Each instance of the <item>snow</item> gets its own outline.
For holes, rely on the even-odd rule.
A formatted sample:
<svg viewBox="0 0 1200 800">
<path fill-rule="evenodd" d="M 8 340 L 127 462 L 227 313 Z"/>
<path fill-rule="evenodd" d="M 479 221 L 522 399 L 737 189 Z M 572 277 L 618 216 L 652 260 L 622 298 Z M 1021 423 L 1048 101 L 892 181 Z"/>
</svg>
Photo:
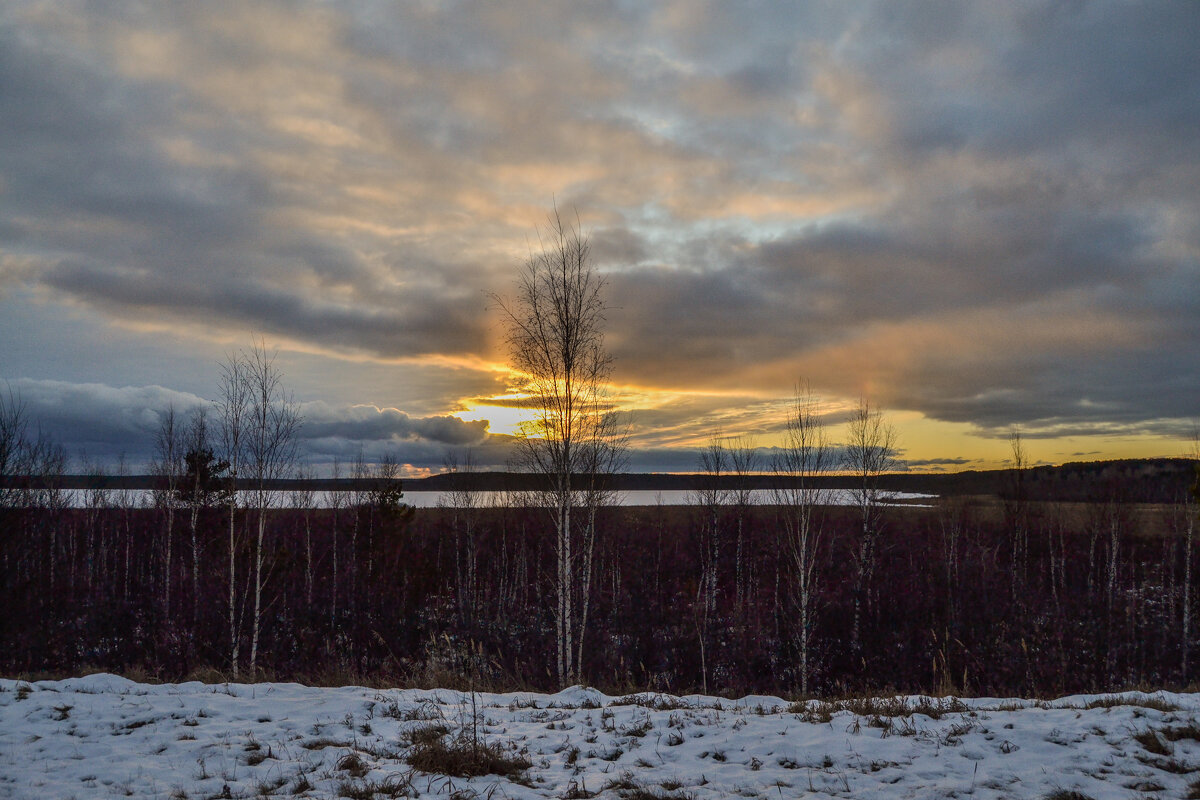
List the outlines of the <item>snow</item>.
<svg viewBox="0 0 1200 800">
<path fill-rule="evenodd" d="M 143 685 L 113 675 L 32 683 L 0 679 L 0 798 L 193 798 L 279 796 L 442 796 L 508 798 L 581 796 L 622 797 L 638 786 L 660 797 L 801 797 L 811 794 L 850 798 L 1015 797 L 1043 798 L 1057 791 L 1076 791 L 1098 800 L 1152 793 L 1184 798 L 1200 770 L 1200 695 L 1167 693 L 1069 697 L 1047 702 L 998 698 L 932 701 L 918 697 L 878 699 L 873 707 L 793 706 L 779 697 L 755 696 L 737 700 L 647 693 L 618 698 L 581 686 L 555 693 L 468 694 L 447 690 L 377 690 L 363 687 L 313 688 L 293 684 Z M 407 764 L 411 732 L 438 724 L 455 733 L 475 727 L 485 741 L 523 754 L 531 763 L 521 782 L 494 775 L 467 779 L 417 772 Z"/>
</svg>

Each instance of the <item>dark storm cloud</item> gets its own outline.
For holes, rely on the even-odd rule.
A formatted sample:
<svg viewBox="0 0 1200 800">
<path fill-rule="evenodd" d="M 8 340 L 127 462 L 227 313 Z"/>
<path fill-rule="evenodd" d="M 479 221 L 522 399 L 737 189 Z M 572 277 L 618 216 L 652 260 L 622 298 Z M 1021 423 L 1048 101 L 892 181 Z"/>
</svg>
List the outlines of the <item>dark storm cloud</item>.
<svg viewBox="0 0 1200 800">
<path fill-rule="evenodd" d="M 233 277 L 220 284 L 186 283 L 160 273 L 102 268 L 74 262 L 60 262 L 44 274 L 44 283 L 77 296 L 85 296 L 93 303 L 118 311 L 138 308 L 203 322 L 217 312 L 248 327 L 254 324 L 268 325 L 271 330 L 303 340 L 370 351 L 384 356 L 413 355 L 462 351 L 482 344 L 476 322 L 477 316 L 433 303 L 408 308 L 363 307 L 359 304 L 329 302 L 319 295 L 305 295 L 278 284 L 264 284 L 250 275 Z"/>
<path fill-rule="evenodd" d="M 88 307 L 129 324 L 180 325 L 211 340 L 249 329 L 287 338 L 295 347 L 359 358 L 412 358 L 469 364 L 486 392 L 496 381 L 483 362 L 502 357 L 486 294 L 508 289 L 552 202 L 591 230 L 594 260 L 611 281 L 610 338 L 620 382 L 711 395 L 637 411 L 639 441 L 672 449 L 736 421 L 769 435 L 776 407 L 738 415 L 755 398 L 786 396 L 798 377 L 839 398 L 868 394 L 882 403 L 999 435 L 1016 424 L 1039 436 L 1070 431 L 1172 431 L 1196 412 L 1200 294 L 1200 64 L 1194 53 L 1200 10 L 1196 3 L 965 4 L 925 2 L 739 7 L 695 2 L 646 7 L 614 3 L 422 6 L 231 3 L 108 8 L 102 5 L 13 3 L 0 12 L 0 292 Z M 324 440 L 350 446 L 392 438 L 426 459 L 435 447 L 494 441 L 468 425 L 398 412 L 336 419 Z M 431 387 L 419 408 L 453 410 L 461 398 Z"/>
<path fill-rule="evenodd" d="M 487 434 L 488 425 L 486 421 L 467 422 L 452 416 L 414 418 L 398 410 L 359 406 L 344 408 L 331 407 L 322 402 L 306 403 L 300 408 L 305 420 L 303 436 L 308 439 L 337 438 L 359 441 L 385 441 L 411 439 L 425 439 L 440 445 L 472 445 L 481 443 Z"/>
<path fill-rule="evenodd" d="M 193 409 L 206 406 L 208 402 L 197 396 L 156 386 L 114 387 L 96 383 L 76 384 L 59 381 L 21 379 L 5 383 L 5 389 L 24 412 L 30 436 L 41 434 L 54 443 L 64 445 L 71 460 L 85 458 L 113 466 L 117 457 L 126 456 L 131 469 L 137 471 L 153 457 L 155 436 L 169 408 L 174 408 L 179 422 L 183 422 Z"/>
<path fill-rule="evenodd" d="M 118 456 L 125 455 L 136 470 L 153 458 L 155 437 L 169 409 L 174 408 L 178 426 L 186 427 L 194 412 L 203 409 L 208 415 L 210 430 L 217 430 L 218 412 L 211 400 L 157 386 L 113 387 L 98 383 L 76 384 L 59 381 L 20 379 L 3 384 L 4 390 L 24 412 L 31 434 L 43 433 L 50 441 L 67 445 L 69 457 L 83 457 L 112 466 Z M 448 451 L 465 448 L 479 449 L 481 453 L 503 449 L 503 438 L 489 435 L 487 421 L 467 421 L 448 415 L 415 418 L 395 409 L 345 405 L 336 406 L 320 401 L 299 403 L 302 424 L 297 434 L 302 454 L 319 462 L 326 456 L 337 456 L 351 462 L 361 449 L 376 461 L 385 454 L 430 467 L 440 465 Z"/>
</svg>

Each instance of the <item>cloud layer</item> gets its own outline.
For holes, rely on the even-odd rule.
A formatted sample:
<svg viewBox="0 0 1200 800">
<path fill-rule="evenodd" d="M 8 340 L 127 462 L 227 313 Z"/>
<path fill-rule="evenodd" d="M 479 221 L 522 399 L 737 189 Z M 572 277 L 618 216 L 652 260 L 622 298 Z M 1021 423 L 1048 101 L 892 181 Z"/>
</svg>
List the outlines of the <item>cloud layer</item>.
<svg viewBox="0 0 1200 800">
<path fill-rule="evenodd" d="M 111 465 L 123 456 L 132 471 L 141 470 L 156 457 L 155 439 L 171 409 L 175 412 L 177 429 L 184 432 L 197 412 L 206 413 L 212 446 L 219 448 L 221 420 L 218 406 L 210 399 L 157 386 L 112 387 L 103 384 L 21 379 L 5 386 L 5 407 L 22 409 L 31 439 L 43 434 L 53 442 L 70 444 L 67 454 L 78 468 L 92 462 Z M 297 436 L 301 459 L 326 472 L 335 459 L 349 465 L 361 455 L 371 464 L 386 454 L 417 468 L 433 468 L 442 464 L 449 454 L 470 450 L 479 452 L 490 468 L 504 465 L 508 450 L 504 437 L 490 436 L 487 421 L 465 421 L 455 416 L 413 417 L 396 409 L 354 405 L 332 405 L 321 400 L 295 404 L 302 421 Z"/>
<path fill-rule="evenodd" d="M 635 441 L 642 447 L 688 447 L 716 431 L 770 434 L 775 404 L 800 377 L 833 399 L 869 395 L 881 404 L 998 437 L 1017 425 L 1033 436 L 1181 435 L 1200 395 L 1200 60 L 1194 57 L 1200 5 L 1107 2 L 963 5 L 937 2 L 736 6 L 689 1 L 645 8 L 614 3 L 397 4 L 362 1 L 342 4 L 253 2 L 127 6 L 17 1 L 0 10 L 0 307 L 22 312 L 19 336 L 47 343 L 36 363 L 24 347 L 0 358 L 0 377 L 84 382 L 55 351 L 62 315 L 81 314 L 153 337 L 163 330 L 212 348 L 258 331 L 283 344 L 295 362 L 299 396 L 312 403 L 314 441 L 484 442 L 485 428 L 459 419 L 464 398 L 502 394 L 503 346 L 487 295 L 508 288 L 551 203 L 578 212 L 611 285 L 610 325 L 618 381 L 635 389 Z M 393 365 L 406 410 L 358 410 L 304 358 Z M 139 423 L 136 415 L 93 434 L 99 442 Z M 386 387 L 356 402 L 391 406 Z M 191 385 L 181 376 L 162 374 L 161 386 Z M 108 354 L 118 383 L 124 354 Z M 103 390 L 80 389 L 104 409 Z"/>
</svg>

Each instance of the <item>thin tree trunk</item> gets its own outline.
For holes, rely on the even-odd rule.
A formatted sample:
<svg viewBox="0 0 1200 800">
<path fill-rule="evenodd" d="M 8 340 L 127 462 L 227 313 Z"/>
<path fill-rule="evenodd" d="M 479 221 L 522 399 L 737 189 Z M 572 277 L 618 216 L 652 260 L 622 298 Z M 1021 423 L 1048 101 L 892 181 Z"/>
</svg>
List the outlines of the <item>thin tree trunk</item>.
<svg viewBox="0 0 1200 800">
<path fill-rule="evenodd" d="M 169 621 L 171 612 L 172 555 L 174 512 L 173 502 L 172 498 L 168 497 L 167 520 L 165 550 L 164 581 L 163 601 L 164 611 L 164 618 Z"/>
<path fill-rule="evenodd" d="M 807 584 L 801 588 L 800 620 L 801 648 L 801 696 L 807 696 L 809 681 L 809 615 L 810 599 Z"/>
<path fill-rule="evenodd" d="M 236 605 L 236 493 L 232 493 L 230 502 L 228 551 L 229 557 L 229 585 L 228 600 L 230 647 L 230 660 L 232 673 L 235 680 L 239 677 L 239 664 L 240 658 L 239 647 L 240 639 L 237 622 Z M 236 472 L 233 477 L 236 486 Z"/>
<path fill-rule="evenodd" d="M 1186 686 L 1188 682 L 1189 672 L 1191 605 L 1192 548 L 1195 518 L 1190 508 L 1184 507 L 1188 517 L 1185 537 L 1184 558 L 1184 575 L 1182 629 L 1181 681 Z"/>
<path fill-rule="evenodd" d="M 249 665 L 252 680 L 256 680 L 258 675 L 257 668 L 257 658 L 262 615 L 262 594 L 263 582 L 262 569 L 264 561 L 265 512 L 265 498 L 261 497 L 262 492 L 260 492 L 255 553 L 254 590 L 254 611 L 252 621 L 252 630 L 250 660 Z"/>
<path fill-rule="evenodd" d="M 306 567 L 306 593 L 307 607 L 311 610 L 313 603 L 313 586 L 314 582 L 313 567 L 313 553 L 311 523 L 310 513 L 307 507 L 304 511 L 305 537 Z"/>
<path fill-rule="evenodd" d="M 192 557 L 192 626 L 194 635 L 197 627 L 199 612 L 199 553 L 198 530 L 198 516 L 199 504 L 193 501 L 191 509 L 190 526 Z M 197 491 L 199 490 L 199 478 L 197 478 Z"/>
<path fill-rule="evenodd" d="M 558 589 L 559 617 L 558 626 L 559 638 L 558 649 L 560 685 L 565 686 L 568 680 L 574 677 L 573 661 L 572 600 L 572 582 L 571 501 L 569 483 L 560 504 L 558 540 Z"/>
<path fill-rule="evenodd" d="M 592 580 L 596 517 L 595 508 L 593 504 L 589 508 L 589 519 L 584 535 L 583 552 L 583 564 L 580 577 L 581 591 L 580 606 L 580 619 L 577 634 L 577 646 L 576 669 L 582 674 L 585 633 L 588 619 L 590 600 L 590 589 Z"/>
<path fill-rule="evenodd" d="M 339 526 L 338 521 L 339 513 L 339 505 L 334 505 L 332 517 L 331 547 L 332 553 L 332 576 L 330 617 L 331 625 L 336 623 L 337 615 L 339 587 L 339 566 L 338 551 L 339 547 L 338 536 Z"/>
</svg>

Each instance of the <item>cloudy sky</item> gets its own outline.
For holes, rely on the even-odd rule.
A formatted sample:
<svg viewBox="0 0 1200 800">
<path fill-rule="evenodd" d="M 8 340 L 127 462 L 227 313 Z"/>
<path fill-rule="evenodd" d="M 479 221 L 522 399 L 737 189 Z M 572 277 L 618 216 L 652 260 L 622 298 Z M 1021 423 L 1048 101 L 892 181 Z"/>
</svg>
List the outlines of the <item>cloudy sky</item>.
<svg viewBox="0 0 1200 800">
<path fill-rule="evenodd" d="M 516 416 L 501 400 L 513 387 L 491 292 L 508 293 L 553 204 L 581 220 L 609 289 L 608 334 L 617 392 L 632 424 L 632 469 L 688 469 L 709 437 L 746 435 L 769 447 L 798 380 L 823 397 L 833 424 L 863 396 L 887 411 L 910 467 L 950 469 L 1000 465 L 1010 431 L 1021 430 L 1033 461 L 1182 453 L 1200 406 L 1200 4 L 1192 2 L 857 3 L 235 2 L 9 2 L 0 12 L 0 379 L 74 456 L 143 458 L 164 407 L 188 408 L 216 397 L 220 360 L 262 335 L 305 413 L 304 450 L 314 462 L 391 451 L 416 471 L 438 468 L 448 450 L 473 447 L 482 463 L 500 464 Z"/>
</svg>

